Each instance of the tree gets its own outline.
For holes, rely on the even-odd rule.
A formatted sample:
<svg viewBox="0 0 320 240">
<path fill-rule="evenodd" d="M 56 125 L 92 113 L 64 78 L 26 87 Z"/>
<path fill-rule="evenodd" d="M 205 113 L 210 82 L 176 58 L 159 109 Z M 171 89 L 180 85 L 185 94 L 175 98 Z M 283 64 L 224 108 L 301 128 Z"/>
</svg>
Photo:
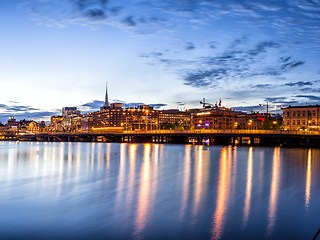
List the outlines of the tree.
<svg viewBox="0 0 320 240">
<path fill-rule="evenodd" d="M 259 128 L 262 130 L 281 130 L 282 128 L 282 119 L 275 120 L 271 117 L 266 117 L 263 122 L 262 126 Z"/>
</svg>

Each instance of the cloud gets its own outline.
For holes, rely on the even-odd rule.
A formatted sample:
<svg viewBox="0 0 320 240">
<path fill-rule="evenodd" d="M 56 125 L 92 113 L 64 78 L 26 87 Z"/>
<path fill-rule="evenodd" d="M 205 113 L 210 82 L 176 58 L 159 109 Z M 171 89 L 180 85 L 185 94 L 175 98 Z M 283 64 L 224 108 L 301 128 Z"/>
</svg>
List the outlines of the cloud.
<svg viewBox="0 0 320 240">
<path fill-rule="evenodd" d="M 309 95 L 297 95 L 294 97 L 301 98 L 306 98 L 310 100 L 319 101 L 320 99 L 320 97 L 319 96 Z"/>
<path fill-rule="evenodd" d="M 291 57 L 289 57 L 284 59 L 282 58 L 281 57 L 282 62 L 281 69 L 284 73 L 285 72 L 291 69 L 299 66 L 304 64 L 306 62 L 302 61 L 289 61 Z"/>
<path fill-rule="evenodd" d="M 288 98 L 284 97 L 276 97 L 270 98 L 271 97 L 267 98 L 266 97 L 265 102 L 277 103 L 281 103 L 283 102 Z"/>
<path fill-rule="evenodd" d="M 126 26 L 129 27 L 134 27 L 136 26 L 136 22 L 134 21 L 132 16 L 130 16 L 126 17 L 124 20 L 123 19 L 121 23 Z"/>
<path fill-rule="evenodd" d="M 255 85 L 251 88 L 270 88 L 271 85 L 269 84 L 258 84 L 256 85 Z"/>
<path fill-rule="evenodd" d="M 248 43 L 248 37 L 245 35 L 240 38 L 234 39 L 231 44 L 230 47 L 230 48 L 234 48 L 242 44 L 244 44 Z"/>
<path fill-rule="evenodd" d="M 180 102 L 176 102 L 174 103 L 180 105 L 178 106 L 182 106 L 186 105 L 186 103 Z"/>
<path fill-rule="evenodd" d="M 105 105 L 104 104 L 104 102 L 99 100 L 93 100 L 93 101 L 86 103 L 83 104 L 77 107 L 84 113 L 96 111 L 99 111 L 101 106 Z"/>
<path fill-rule="evenodd" d="M 209 70 L 203 71 L 205 70 L 201 70 L 194 72 L 189 72 L 184 76 L 185 85 L 189 85 L 193 87 L 202 87 L 215 86 L 217 85 L 213 85 L 214 79 L 215 81 L 220 79 L 227 74 L 227 69 L 211 69 L 213 70 Z"/>
<path fill-rule="evenodd" d="M 214 49 L 218 48 L 217 47 L 217 42 L 213 41 L 210 41 L 209 44 L 209 48 Z"/>
<path fill-rule="evenodd" d="M 0 104 L 0 109 L 1 111 L 12 112 L 24 112 L 37 111 L 40 110 L 29 106 L 16 105 L 12 105 Z M 15 101 L 14 104 L 16 103 Z"/>
<path fill-rule="evenodd" d="M 104 11 L 100 9 L 90 9 L 85 12 L 85 16 L 89 19 L 93 21 L 100 21 L 106 19 L 107 16 L 106 15 Z"/>
<path fill-rule="evenodd" d="M 125 7 L 120 6 L 116 6 L 114 7 L 110 7 L 109 9 L 112 15 L 114 16 L 118 16 L 124 8 Z"/>
<path fill-rule="evenodd" d="M 179 69 L 178 72 L 180 73 L 185 85 L 188 85 L 196 88 L 207 87 L 215 88 L 215 87 L 219 86 L 219 82 L 233 80 L 241 81 L 243 78 L 250 79 L 254 77 L 267 76 L 278 77 L 292 69 L 304 64 L 304 61 L 297 61 L 292 59 L 292 57 L 275 57 L 273 51 L 282 48 L 278 42 L 266 41 L 259 42 L 251 46 L 247 46 L 247 49 L 236 47 L 236 43 L 240 44 L 237 38 L 228 49 L 218 54 L 211 56 L 198 57 L 192 60 L 174 59 L 166 58 L 165 53 L 157 54 L 158 55 L 152 54 L 143 55 L 143 57 L 152 57 L 155 61 L 151 64 L 164 64 L 168 67 L 175 69 Z M 255 85 L 254 88 L 268 87 L 268 85 Z M 190 43 L 190 51 L 194 47 L 192 43 Z M 243 41 L 247 41 L 247 37 L 245 37 Z"/>
<path fill-rule="evenodd" d="M 300 81 L 298 82 L 293 82 L 295 83 L 291 82 L 284 84 L 286 86 L 296 86 L 300 87 L 305 86 L 309 86 L 313 85 L 313 83 L 309 81 L 307 82 Z"/>
<path fill-rule="evenodd" d="M 9 104 L 0 104 L 0 121 L 3 123 L 7 122 L 9 116 L 14 116 L 17 120 L 26 119 L 30 119 L 39 120 L 43 118 L 47 118 L 53 115 L 61 114 L 61 110 L 55 110 L 49 111 L 32 107 L 30 106 L 25 106 L 18 103 L 19 102 L 10 101 Z"/>
<path fill-rule="evenodd" d="M 158 103 L 156 104 L 148 104 L 151 106 L 155 108 L 156 109 L 160 109 L 162 107 L 168 106 L 166 105 L 168 104 Z"/>
<path fill-rule="evenodd" d="M 264 53 L 266 52 L 268 48 L 279 48 L 280 46 L 280 44 L 275 42 L 265 41 L 266 42 L 261 42 L 257 44 L 254 48 L 247 51 L 247 54 L 250 56 L 256 56 L 262 53 Z"/>
<path fill-rule="evenodd" d="M 195 49 L 195 47 L 193 43 L 191 42 L 187 42 L 185 49 L 186 50 L 191 50 Z"/>
<path fill-rule="evenodd" d="M 313 93 L 311 92 L 316 93 L 320 93 L 320 88 L 304 88 L 300 89 L 301 92 L 308 93 Z"/>
<path fill-rule="evenodd" d="M 84 10 L 93 6 L 99 6 L 101 8 L 105 8 L 109 1 L 110 0 L 71 0 L 77 8 L 77 9 L 82 10 Z"/>
</svg>

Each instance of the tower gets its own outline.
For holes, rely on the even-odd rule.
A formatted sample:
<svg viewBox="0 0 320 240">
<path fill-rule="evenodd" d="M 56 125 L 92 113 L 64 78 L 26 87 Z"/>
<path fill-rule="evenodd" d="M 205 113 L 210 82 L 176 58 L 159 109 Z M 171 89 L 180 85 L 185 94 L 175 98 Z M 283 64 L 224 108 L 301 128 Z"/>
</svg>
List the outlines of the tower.
<svg viewBox="0 0 320 240">
<path fill-rule="evenodd" d="M 106 88 L 105 99 L 104 104 L 101 108 L 100 106 L 100 111 L 106 110 L 110 108 L 108 100 L 108 95 L 107 86 L 107 82 L 106 84 Z"/>
<path fill-rule="evenodd" d="M 108 97 L 107 84 L 106 82 L 106 91 L 105 98 L 104 107 L 109 107 Z"/>
</svg>

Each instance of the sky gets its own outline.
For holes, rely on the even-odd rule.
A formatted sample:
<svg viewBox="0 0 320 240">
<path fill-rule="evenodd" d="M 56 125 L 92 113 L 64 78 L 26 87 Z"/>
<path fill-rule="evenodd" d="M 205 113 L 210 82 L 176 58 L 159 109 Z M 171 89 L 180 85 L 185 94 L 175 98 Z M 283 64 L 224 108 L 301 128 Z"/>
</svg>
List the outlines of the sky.
<svg viewBox="0 0 320 240">
<path fill-rule="evenodd" d="M 121 102 L 131 107 L 140 103 L 149 104 L 158 109 L 177 109 L 201 108 L 200 102 L 204 97 L 210 103 L 215 104 L 221 97 L 223 106 L 243 110 L 265 111 L 267 102 L 271 111 L 279 111 L 281 106 L 315 104 L 320 104 L 320 0 L 255 0 L 111 0 L 12 0 L 0 2 L 0 77 L 1 83 L 0 106 L 0 121 L 5 123 L 10 115 L 18 119 L 49 120 L 51 115 L 61 114 L 61 107 L 76 106 L 83 112 L 97 111 L 103 104 L 106 82 L 108 86 L 109 102 Z"/>
</svg>

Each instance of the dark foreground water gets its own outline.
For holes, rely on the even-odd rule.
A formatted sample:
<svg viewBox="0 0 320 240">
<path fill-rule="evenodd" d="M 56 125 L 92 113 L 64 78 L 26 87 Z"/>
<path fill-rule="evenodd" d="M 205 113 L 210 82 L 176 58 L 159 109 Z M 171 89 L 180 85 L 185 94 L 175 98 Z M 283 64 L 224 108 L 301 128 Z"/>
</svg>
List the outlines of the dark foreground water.
<svg viewBox="0 0 320 240">
<path fill-rule="evenodd" d="M 207 146 L 142 144 L 94 143 L 30 143 L 0 142 L 0 239 L 292 239 L 312 239 L 320 227 L 320 149 L 297 149 L 257 147 Z"/>
</svg>

